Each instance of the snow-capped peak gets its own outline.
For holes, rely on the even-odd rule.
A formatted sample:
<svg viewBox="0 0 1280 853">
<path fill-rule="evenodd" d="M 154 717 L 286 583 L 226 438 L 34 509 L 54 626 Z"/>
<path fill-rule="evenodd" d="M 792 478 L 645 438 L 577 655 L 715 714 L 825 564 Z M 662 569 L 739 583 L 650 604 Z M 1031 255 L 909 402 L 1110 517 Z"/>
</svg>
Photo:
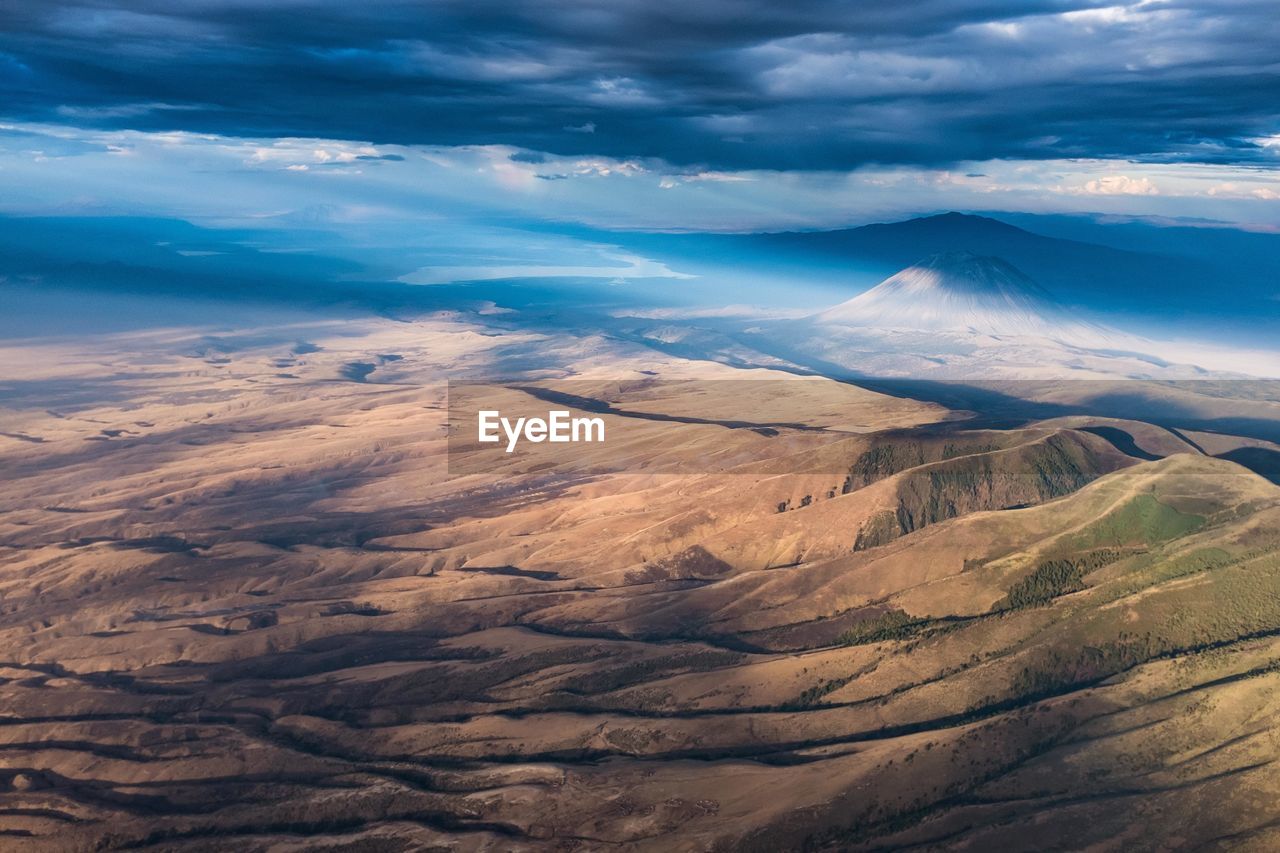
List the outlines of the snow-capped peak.
<svg viewBox="0 0 1280 853">
<path fill-rule="evenodd" d="M 1044 289 L 1003 259 L 964 252 L 950 252 L 931 256 L 899 272 L 860 295 L 815 316 L 816 322 L 885 330 L 898 329 L 917 331 L 959 331 L 999 336 L 1024 335 L 1077 338 L 1086 325 L 1075 320 Z"/>
</svg>

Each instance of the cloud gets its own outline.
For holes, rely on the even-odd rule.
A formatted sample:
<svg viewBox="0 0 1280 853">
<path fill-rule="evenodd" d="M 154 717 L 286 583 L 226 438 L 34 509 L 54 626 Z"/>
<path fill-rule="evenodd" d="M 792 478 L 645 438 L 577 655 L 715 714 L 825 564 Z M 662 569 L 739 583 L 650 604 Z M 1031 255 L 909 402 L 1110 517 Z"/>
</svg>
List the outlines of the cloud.
<svg viewBox="0 0 1280 853">
<path fill-rule="evenodd" d="M 559 155 L 662 160 L 677 166 L 727 172 L 746 169 L 847 170 L 875 163 L 944 166 L 955 162 L 1018 159 L 1111 158 L 1142 162 L 1277 163 L 1280 18 L 1270 3 L 1250 0 L 1097 3 L 1093 0 L 863 0 L 853 8 L 838 0 L 576 0 L 548 5 L 505 0 L 354 4 L 339 0 L 0 0 L 0 80 L 7 84 L 3 118 L 32 123 L 70 120 L 99 129 L 181 130 L 227 136 L 368 139 L 404 145 L 498 145 Z"/>
<path fill-rule="evenodd" d="M 607 229 L 746 231 L 833 228 L 948 210 L 1094 213 L 1210 219 L 1274 231 L 1280 224 L 1275 172 L 1252 165 L 1143 164 L 1130 161 L 1073 159 L 964 161 L 945 168 L 880 165 L 844 171 L 729 170 L 683 167 L 656 159 L 623 159 L 600 156 L 559 156 L 501 145 L 442 147 L 391 145 L 318 138 L 250 139 L 194 133 L 86 130 L 59 125 L 0 125 L 0 211 L 36 215 L 90 213 L 174 216 L 224 225 L 289 214 L 296 226 L 297 210 L 363 210 L 361 221 L 393 232 L 407 245 L 421 238 L 423 222 L 449 221 L 473 229 L 484 223 L 577 223 Z"/>
<path fill-rule="evenodd" d="M 609 107 L 625 106 L 646 106 L 660 104 L 659 99 L 647 92 L 643 86 L 627 76 L 596 80 L 592 90 L 585 95 L 587 100 Z M 588 123 L 591 128 L 590 132 L 594 132 L 594 124 Z"/>
<path fill-rule="evenodd" d="M 1280 191 L 1270 186 L 1245 186 L 1235 182 L 1225 182 L 1212 186 L 1206 191 L 1206 195 L 1217 198 L 1236 199 L 1256 199 L 1268 201 L 1280 200 Z"/>
<path fill-rule="evenodd" d="M 603 158 L 578 159 L 572 166 L 573 174 L 581 176 L 607 177 L 612 175 L 631 176 L 645 173 L 647 170 L 645 166 L 633 160 L 620 161 Z"/>
<path fill-rule="evenodd" d="M 659 185 L 663 189 L 671 189 L 682 184 L 705 182 L 725 183 L 749 182 L 758 180 L 754 177 L 746 174 L 703 170 L 696 172 L 666 175 L 661 177 Z"/>
<path fill-rule="evenodd" d="M 61 105 L 54 110 L 58 115 L 71 120 L 87 120 L 92 121 L 133 118 L 157 112 L 181 110 L 200 110 L 200 105 L 188 104 L 145 103 L 121 103 L 104 106 L 75 106 Z"/>
<path fill-rule="evenodd" d="M 663 263 L 623 252 L 607 251 L 600 255 L 602 264 L 576 266 L 558 265 L 454 266 L 441 266 L 425 267 L 403 276 L 399 280 L 406 283 L 425 285 L 465 281 L 535 278 L 601 278 L 618 285 L 632 279 L 655 278 L 692 279 L 698 276 L 672 270 Z"/>
<path fill-rule="evenodd" d="M 1085 194 L 1096 195 L 1159 195 L 1159 188 L 1148 178 L 1131 178 L 1125 175 L 1108 175 L 1086 182 L 1078 191 Z"/>
</svg>

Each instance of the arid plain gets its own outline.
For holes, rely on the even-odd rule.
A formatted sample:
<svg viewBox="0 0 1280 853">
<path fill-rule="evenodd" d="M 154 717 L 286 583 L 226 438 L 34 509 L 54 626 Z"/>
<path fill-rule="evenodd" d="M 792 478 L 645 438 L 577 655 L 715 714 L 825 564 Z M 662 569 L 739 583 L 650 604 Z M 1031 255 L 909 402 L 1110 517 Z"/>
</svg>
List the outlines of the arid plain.
<svg viewBox="0 0 1280 853">
<path fill-rule="evenodd" d="M 219 338 L 183 328 L 13 344 L 1 352 L 0 467 L 0 847 L 34 850 L 529 850 L 1013 849 L 1044 843 L 1096 849 L 1275 849 L 1280 839 L 1280 501 L 1266 425 L 1280 422 L 1280 398 L 1266 389 L 1133 383 L 1137 399 L 1177 402 L 1157 423 L 1116 415 L 1115 396 L 1045 385 L 1027 393 L 1075 408 L 1055 417 L 1009 419 L 888 390 L 678 357 L 604 336 L 493 330 L 482 315 L 444 314 L 267 328 Z M 517 376 L 523 385 L 490 389 L 502 406 L 542 405 L 528 390 L 568 377 L 618 409 L 687 418 L 678 424 L 607 412 L 610 441 L 552 465 L 524 456 L 467 468 L 479 448 L 449 447 L 447 377 Z M 757 380 L 785 395 L 654 393 L 693 380 Z M 1229 403 L 1242 430 L 1205 430 L 1209 412 Z"/>
</svg>

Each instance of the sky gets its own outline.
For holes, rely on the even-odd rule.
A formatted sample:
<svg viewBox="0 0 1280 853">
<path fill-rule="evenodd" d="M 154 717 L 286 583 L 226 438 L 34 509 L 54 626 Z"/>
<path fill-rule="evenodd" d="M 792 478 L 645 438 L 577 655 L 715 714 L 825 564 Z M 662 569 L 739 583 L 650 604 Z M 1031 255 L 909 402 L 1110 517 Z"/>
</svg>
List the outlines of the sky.
<svg viewBox="0 0 1280 853">
<path fill-rule="evenodd" d="M 343 0 L 0 0 L 0 215 L 172 217 L 211 227 L 265 228 L 279 235 L 278 250 L 306 250 L 325 231 L 380 255 L 386 277 L 411 283 L 529 274 L 679 278 L 661 262 L 568 237 L 565 228 L 744 231 L 834 228 L 953 209 L 1119 215 L 1280 231 L 1280 23 L 1273 0 L 1155 0 L 1117 5 L 1059 0 L 866 0 L 856 3 L 755 0 L 556 0 L 552 2 L 350 2 Z"/>
</svg>

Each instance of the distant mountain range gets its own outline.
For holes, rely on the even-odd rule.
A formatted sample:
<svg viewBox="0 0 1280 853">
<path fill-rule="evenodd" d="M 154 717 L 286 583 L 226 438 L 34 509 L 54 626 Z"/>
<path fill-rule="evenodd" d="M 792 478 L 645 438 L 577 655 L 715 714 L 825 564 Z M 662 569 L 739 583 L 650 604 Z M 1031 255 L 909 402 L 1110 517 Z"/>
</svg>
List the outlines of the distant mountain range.
<svg viewBox="0 0 1280 853">
<path fill-rule="evenodd" d="M 1038 283 L 1061 304 L 1141 323 L 1230 321 L 1262 331 L 1264 324 L 1280 321 L 1280 235 L 1256 234 L 1218 228 L 1166 228 L 1138 223 L 1061 227 L 1064 233 L 1097 235 L 1099 242 L 1040 234 L 990 217 L 952 212 L 938 215 L 839 230 L 744 234 L 614 235 L 626 245 L 681 270 L 711 275 L 717 265 L 785 280 L 806 279 L 837 287 L 841 281 L 859 290 L 932 254 L 960 252 L 1001 258 Z M 1108 246 L 1100 240 L 1116 229 Z M 1134 251 L 1113 244 L 1133 244 Z"/>
<path fill-rule="evenodd" d="M 1063 303 L 1004 258 L 955 251 L 932 254 L 890 275 L 879 284 L 834 306 L 801 318 L 729 320 L 669 317 L 628 331 L 647 344 L 687 357 L 758 366 L 777 366 L 778 360 L 829 376 L 896 380 L 1197 379 L 1280 375 L 1280 352 L 1145 337 L 1090 319 L 1089 315 Z"/>
<path fill-rule="evenodd" d="M 888 224 L 878 224 L 838 231 L 761 235 L 763 242 L 781 251 L 800 251 L 828 257 L 878 262 L 888 269 L 899 269 L 929 254 L 959 252 L 999 257 L 1021 270 L 1066 304 L 1078 304 L 1102 311 L 1115 308 L 1155 313 L 1169 301 L 1187 305 L 1222 306 L 1222 294 L 1214 294 L 1224 270 L 1204 260 L 1147 252 L 1130 251 L 1088 242 L 1044 236 L 991 218 L 954 212 Z M 1250 298 L 1247 292 L 1234 291 L 1227 294 L 1228 301 Z"/>
<path fill-rule="evenodd" d="M 1211 374 L 1190 358 L 1171 361 L 1160 344 L 1083 318 L 1006 260 L 967 252 L 946 252 L 931 255 L 902 269 L 860 295 L 801 320 L 756 325 L 750 330 L 765 352 L 770 352 L 770 341 L 781 341 L 790 353 L 819 357 L 821 362 L 868 375 L 921 379 L 1194 378 Z"/>
<path fill-rule="evenodd" d="M 592 276 L 550 277 L 531 267 L 529 276 L 417 286 L 395 280 L 417 262 L 388 251 L 371 252 L 318 233 L 308 235 L 315 248 L 298 251 L 306 242 L 296 232 L 282 249 L 275 232 L 207 228 L 176 220 L 114 217 L 0 218 L 0 279 L 11 292 L 24 287 L 34 299 L 53 288 L 139 293 L 150 297 L 192 296 L 226 303 L 275 302 L 302 308 L 405 317 L 440 309 L 461 310 L 492 304 L 517 311 L 510 323 L 587 326 L 622 310 L 724 308 L 733 304 L 762 305 L 780 311 L 813 310 L 850 299 L 929 257 L 958 253 L 999 259 L 1036 285 L 1031 314 L 1050 315 L 1056 328 L 1064 310 L 1078 321 L 1111 326 L 1157 339 L 1203 339 L 1225 345 L 1270 349 L 1280 314 L 1280 236 L 1220 228 L 1164 227 L 1132 222 L 1111 225 L 1046 218 L 1042 225 L 1059 236 L 1044 235 L 988 216 L 950 213 L 830 231 L 737 234 L 620 232 L 564 225 L 554 238 L 629 252 L 695 278 L 614 281 Z M 879 322 L 903 322 L 886 293 L 900 289 L 901 281 L 856 306 L 856 313 L 890 312 Z M 991 305 L 961 307 L 948 299 L 935 309 L 948 316 L 987 312 Z M 1019 221 L 1035 227 L 1042 221 L 1023 215 Z M 915 329 L 935 327 L 915 316 Z M 975 328 L 989 328 L 974 315 Z"/>
</svg>

